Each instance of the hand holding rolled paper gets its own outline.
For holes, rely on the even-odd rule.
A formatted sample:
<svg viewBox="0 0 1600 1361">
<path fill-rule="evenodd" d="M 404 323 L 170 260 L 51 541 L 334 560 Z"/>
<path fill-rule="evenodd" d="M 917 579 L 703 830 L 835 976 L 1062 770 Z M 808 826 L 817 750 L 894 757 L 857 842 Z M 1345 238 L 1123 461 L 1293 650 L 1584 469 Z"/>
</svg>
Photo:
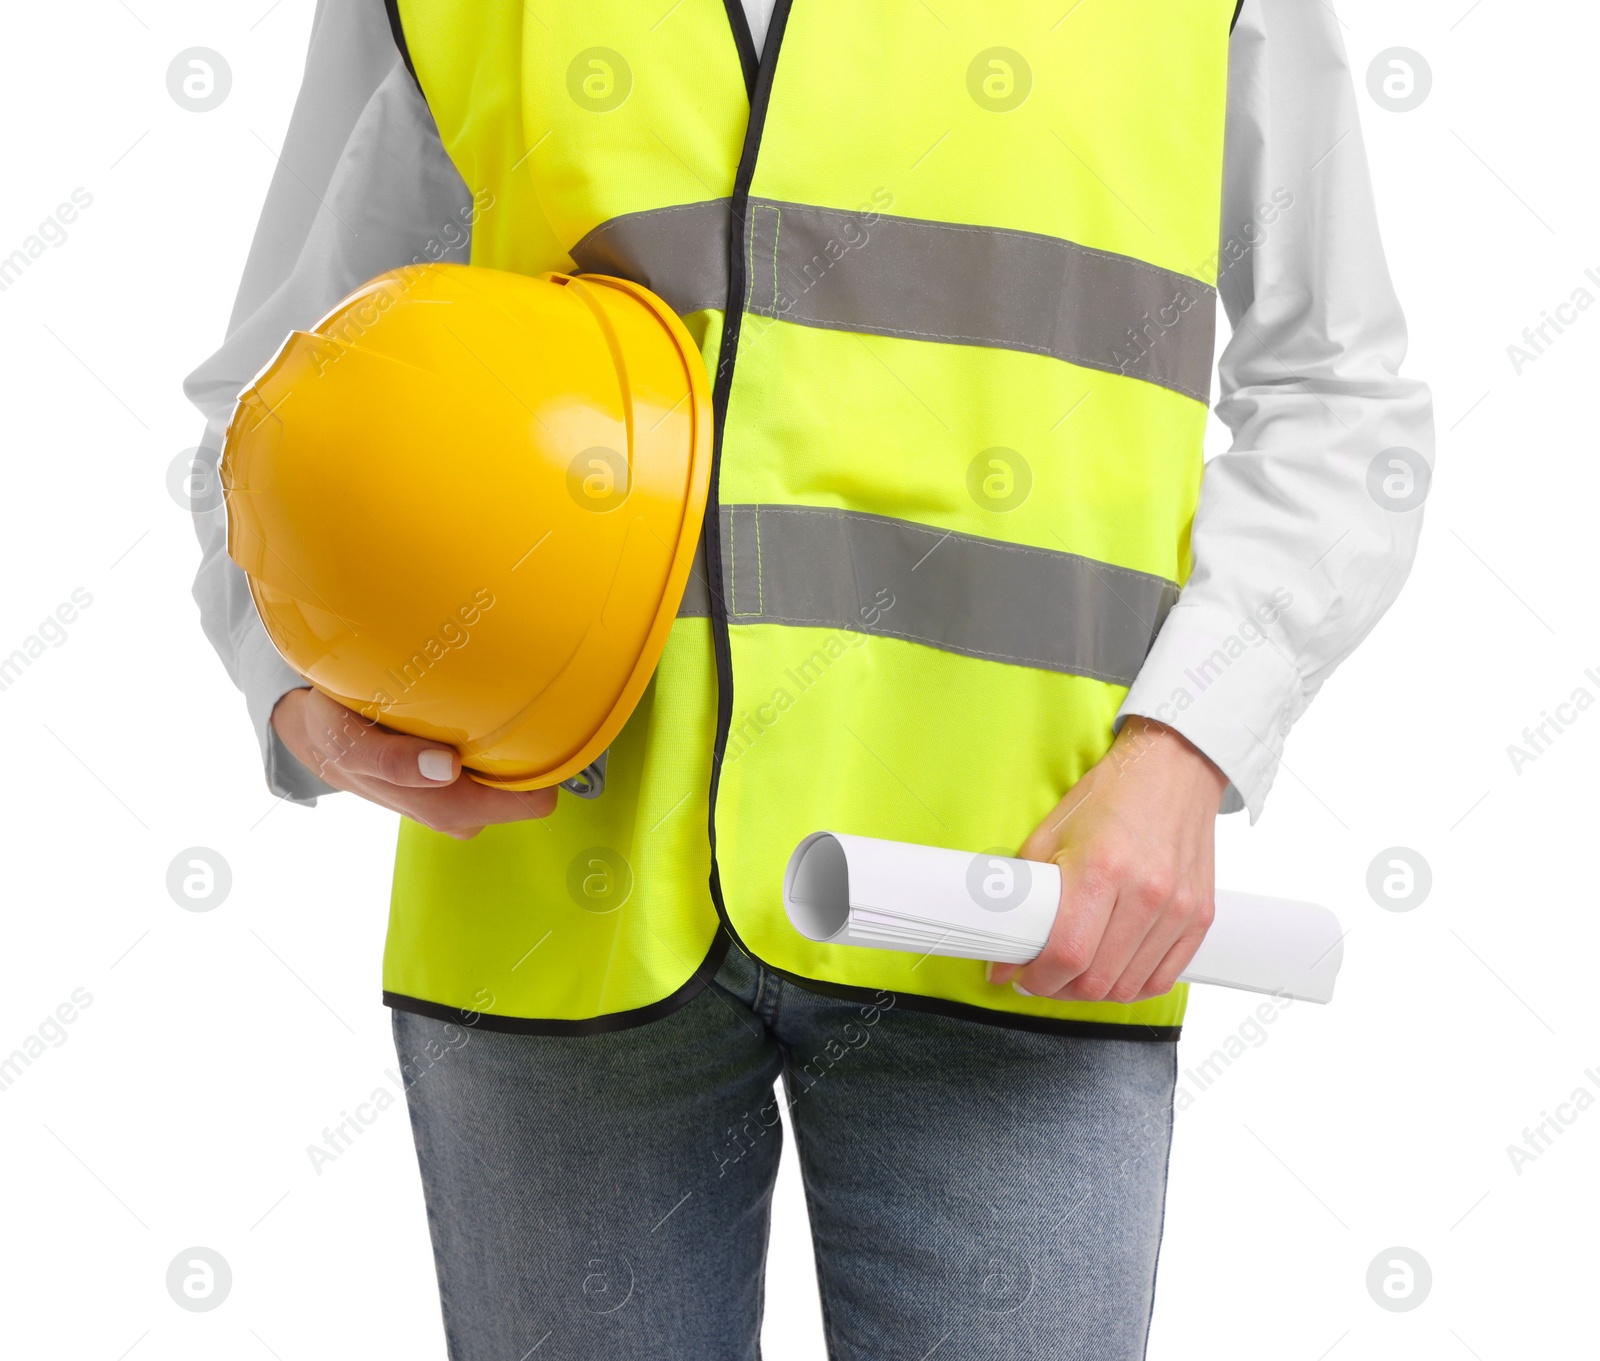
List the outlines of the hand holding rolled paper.
<svg viewBox="0 0 1600 1361">
<path fill-rule="evenodd" d="M 1061 898 L 1061 874 L 1054 864 L 820 831 L 805 838 L 792 854 L 784 878 L 784 904 L 793 927 L 813 941 L 1021 964 L 1037 956 L 1049 938 Z M 1330 999 L 1342 958 L 1342 931 L 1335 914 L 1318 905 L 1218 890 L 1213 925 L 1180 979 L 1327 1003 Z"/>
</svg>

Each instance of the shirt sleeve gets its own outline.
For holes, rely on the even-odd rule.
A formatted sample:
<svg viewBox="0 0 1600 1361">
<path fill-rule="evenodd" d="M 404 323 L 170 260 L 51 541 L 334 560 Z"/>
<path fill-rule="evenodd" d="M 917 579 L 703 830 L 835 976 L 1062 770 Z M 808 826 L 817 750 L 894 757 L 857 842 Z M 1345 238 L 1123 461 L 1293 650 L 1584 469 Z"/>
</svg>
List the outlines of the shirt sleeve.
<svg viewBox="0 0 1600 1361">
<path fill-rule="evenodd" d="M 223 345 L 186 378 L 183 390 L 207 420 L 194 484 L 213 487 L 223 434 L 238 394 L 269 361 L 292 330 L 308 328 L 354 288 L 385 270 L 422 260 L 467 259 L 474 200 L 445 151 L 421 93 L 400 57 L 380 0 L 321 0 L 316 11 L 302 86 L 248 256 Z M 278 796 L 309 805 L 332 788 L 296 760 L 269 726 L 272 709 L 285 692 L 308 684 L 278 655 L 259 619 L 243 573 L 227 556 L 225 509 L 210 496 L 194 517 L 203 555 L 193 587 L 203 628 L 244 700 L 259 741 L 269 788 Z"/>
<path fill-rule="evenodd" d="M 1336 18 L 1327 6 L 1296 0 L 1244 0 L 1231 43 L 1219 290 L 1233 333 L 1219 360 L 1217 416 L 1232 430 L 1232 446 L 1205 466 L 1192 536 L 1193 570 L 1117 716 L 1139 714 L 1175 727 L 1230 778 L 1222 811 L 1247 808 L 1254 823 L 1277 773 L 1286 734 L 1335 667 L 1352 652 L 1394 601 L 1413 563 L 1433 455 L 1432 406 L 1426 385 L 1398 374 L 1408 338 L 1382 252 L 1352 81 Z"/>
</svg>

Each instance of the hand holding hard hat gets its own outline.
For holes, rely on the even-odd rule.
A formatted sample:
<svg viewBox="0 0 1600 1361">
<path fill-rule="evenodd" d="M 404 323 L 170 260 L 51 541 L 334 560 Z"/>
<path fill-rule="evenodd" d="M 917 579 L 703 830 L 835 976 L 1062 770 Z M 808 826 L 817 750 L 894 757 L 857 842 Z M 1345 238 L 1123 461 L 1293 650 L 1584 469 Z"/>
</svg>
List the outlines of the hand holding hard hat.
<svg viewBox="0 0 1600 1361">
<path fill-rule="evenodd" d="M 664 303 L 639 285 L 603 276 L 528 275 L 434 263 L 380 275 L 340 303 L 309 332 L 296 332 L 240 398 L 226 434 L 222 464 L 230 554 L 245 572 L 264 626 L 281 655 L 324 696 L 393 731 L 454 748 L 471 779 L 498 791 L 545 789 L 589 772 L 634 710 L 661 654 L 689 576 L 710 482 L 711 405 L 704 365 L 688 331 Z"/>
<path fill-rule="evenodd" d="M 460 756 L 451 748 L 396 732 L 370 721 L 315 688 L 292 688 L 278 700 L 271 714 L 272 728 L 299 763 L 334 789 L 347 791 L 452 839 L 470 840 L 489 826 L 546 817 L 555 810 L 558 794 L 555 788 L 516 792 L 493 789 L 462 776 Z"/>
</svg>

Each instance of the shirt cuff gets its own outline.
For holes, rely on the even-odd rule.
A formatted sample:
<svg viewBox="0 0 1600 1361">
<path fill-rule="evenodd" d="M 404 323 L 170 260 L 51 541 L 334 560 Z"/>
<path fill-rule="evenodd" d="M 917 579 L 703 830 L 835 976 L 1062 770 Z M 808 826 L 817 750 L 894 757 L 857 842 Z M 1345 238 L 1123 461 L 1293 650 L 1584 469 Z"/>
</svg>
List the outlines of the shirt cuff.
<svg viewBox="0 0 1600 1361">
<path fill-rule="evenodd" d="M 1219 810 L 1225 813 L 1248 809 L 1252 825 L 1258 819 L 1278 769 L 1286 734 L 1308 702 L 1297 668 L 1277 646 L 1260 620 L 1248 615 L 1240 618 L 1211 604 L 1186 604 L 1180 601 L 1168 615 L 1114 722 L 1117 731 L 1130 714 L 1161 722 L 1180 733 L 1218 767 L 1230 781 Z"/>
<path fill-rule="evenodd" d="M 247 636 L 240 649 L 240 675 L 251 720 L 257 734 L 268 789 L 276 796 L 291 802 L 314 807 L 320 795 L 338 792 L 302 764 L 288 749 L 271 725 L 272 710 L 281 697 L 293 689 L 309 688 L 308 683 L 282 659 L 263 630 L 258 628 Z"/>
</svg>

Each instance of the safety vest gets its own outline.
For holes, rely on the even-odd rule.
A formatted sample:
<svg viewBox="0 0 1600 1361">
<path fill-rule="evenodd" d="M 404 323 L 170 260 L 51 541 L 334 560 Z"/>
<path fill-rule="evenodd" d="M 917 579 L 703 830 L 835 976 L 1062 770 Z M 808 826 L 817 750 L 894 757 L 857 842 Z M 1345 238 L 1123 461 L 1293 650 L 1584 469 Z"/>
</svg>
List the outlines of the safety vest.
<svg viewBox="0 0 1600 1361">
<path fill-rule="evenodd" d="M 1211 368 L 1229 28 L 1236 0 L 938 0 L 780 0 L 758 62 L 738 0 L 588 0 L 527 7 L 522 0 L 397 0 L 390 17 L 449 154 L 474 196 L 471 262 L 504 270 L 606 272 L 642 282 L 672 304 L 701 346 L 714 389 L 716 457 L 700 566 L 647 696 L 611 750 L 601 798 L 562 797 L 550 818 L 490 828 L 466 843 L 402 822 L 384 967 L 389 1004 L 502 1029 L 578 1033 L 642 1023 L 683 1003 L 713 974 L 730 940 L 804 987 L 1033 1029 L 1137 1039 L 1175 1038 L 1187 988 L 1135 1005 L 1034 1000 L 986 982 L 982 963 L 811 943 L 790 927 L 782 905 L 783 868 L 797 843 L 818 829 L 1009 855 L 1110 745 L 1114 717 L 1188 571 Z"/>
</svg>

